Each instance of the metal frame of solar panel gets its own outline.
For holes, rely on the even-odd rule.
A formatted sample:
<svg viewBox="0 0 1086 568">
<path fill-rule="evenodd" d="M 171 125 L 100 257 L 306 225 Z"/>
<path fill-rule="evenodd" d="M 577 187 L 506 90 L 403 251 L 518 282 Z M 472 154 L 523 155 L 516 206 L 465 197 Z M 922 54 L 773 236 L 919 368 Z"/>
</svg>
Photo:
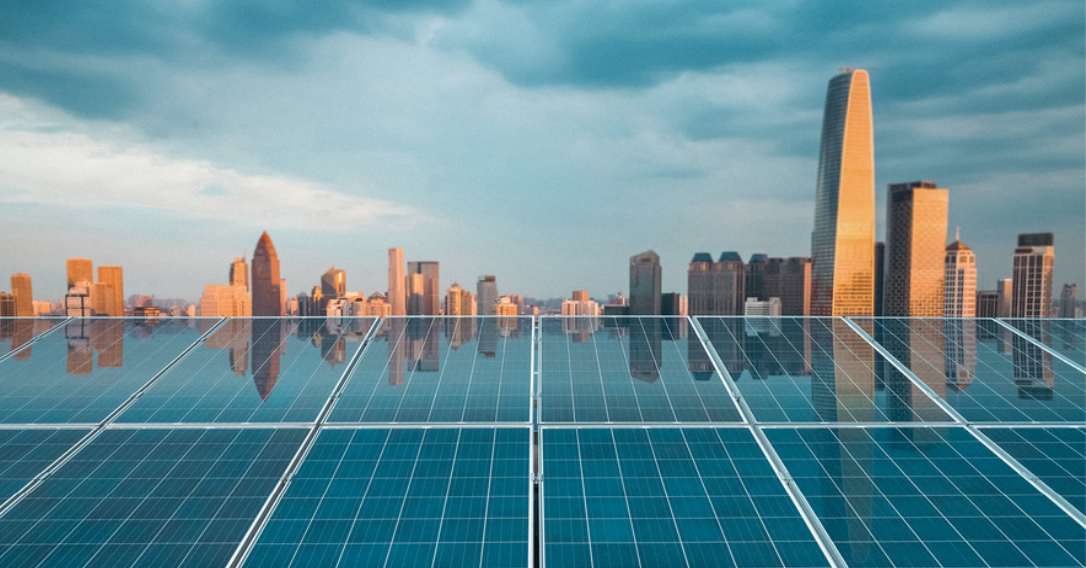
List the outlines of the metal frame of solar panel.
<svg viewBox="0 0 1086 568">
<path fill-rule="evenodd" d="M 1073 420 L 1086 386 L 1081 359 L 1086 328 L 1080 320 L 976 320 L 962 333 L 942 319 L 942 332 L 899 334 L 911 320 L 848 318 L 727 318 L 708 316 L 616 319 L 548 317 L 514 318 L 238 318 L 208 319 L 188 346 L 155 344 L 154 323 L 115 317 L 109 334 L 66 334 L 63 329 L 92 329 L 76 319 L 35 320 L 31 327 L 0 319 L 0 374 L 19 368 L 37 370 L 16 379 L 54 389 L 21 421 L 0 423 L 0 561 L 11 566 L 309 565 L 325 557 L 359 565 L 494 566 L 736 566 L 1086 565 L 1085 427 Z M 971 381 L 1004 381 L 1029 395 L 1015 421 L 980 416 L 956 403 Z M 65 366 L 40 358 L 66 340 L 79 370 L 97 355 L 99 374 L 122 386 L 96 389 L 72 381 Z M 1013 383 L 1030 361 L 1053 371 L 1037 384 Z M 987 345 L 992 331 L 1029 356 L 1018 360 Z M 119 370 L 118 328 L 131 338 Z M 486 530 L 499 531 L 504 544 L 487 545 Z M 1043 407 L 1059 403 L 1063 414 Z"/>
</svg>

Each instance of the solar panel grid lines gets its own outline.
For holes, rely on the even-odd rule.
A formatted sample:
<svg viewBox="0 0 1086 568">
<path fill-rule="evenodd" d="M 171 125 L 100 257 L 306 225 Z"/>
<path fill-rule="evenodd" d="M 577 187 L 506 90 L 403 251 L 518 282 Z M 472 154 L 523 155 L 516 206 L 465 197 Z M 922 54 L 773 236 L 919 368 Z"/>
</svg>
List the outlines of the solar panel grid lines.
<svg viewBox="0 0 1086 568">
<path fill-rule="evenodd" d="M 13 325 L 21 323 L 29 323 L 42 321 L 55 322 L 49 329 L 39 333 L 33 333 L 23 344 L 8 350 L 0 355 L 0 362 L 14 356 L 31 348 L 33 344 L 41 338 L 55 331 L 74 318 L 68 318 L 64 319 L 58 318 L 3 318 L 0 323 L 9 323 Z"/>
<path fill-rule="evenodd" d="M 985 435 L 1018 460 L 1025 468 L 1038 477 L 1080 511 L 1086 513 L 1086 477 L 1082 476 L 1086 460 L 1086 427 L 1053 427 L 1036 425 L 1032 427 L 987 427 L 981 428 Z"/>
<path fill-rule="evenodd" d="M 1072 360 L 1049 345 L 1039 340 L 1022 329 L 1017 326 L 1011 325 L 1002 319 L 996 317 L 993 321 L 1007 329 L 1018 336 L 1028 341 L 1081 372 L 1086 374 L 1086 367 L 1081 363 Z M 1018 325 L 1023 325 L 1030 326 L 1031 322 L 1020 322 Z M 1039 323 L 1032 323 L 1032 325 L 1039 325 Z M 1047 323 L 1042 320 L 1040 323 Z"/>
</svg>

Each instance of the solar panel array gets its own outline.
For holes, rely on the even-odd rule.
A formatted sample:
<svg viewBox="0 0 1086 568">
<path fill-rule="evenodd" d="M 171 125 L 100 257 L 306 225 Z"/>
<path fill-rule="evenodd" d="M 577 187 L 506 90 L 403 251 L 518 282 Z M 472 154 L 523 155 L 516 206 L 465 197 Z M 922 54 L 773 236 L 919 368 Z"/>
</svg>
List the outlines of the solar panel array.
<svg viewBox="0 0 1086 568">
<path fill-rule="evenodd" d="M 417 317 L 398 318 L 0 319 L 0 567 L 246 566 L 505 567 L 893 567 L 1086 566 L 1086 327 L 1081 320 L 972 320 L 885 318 L 599 317 Z"/>
</svg>

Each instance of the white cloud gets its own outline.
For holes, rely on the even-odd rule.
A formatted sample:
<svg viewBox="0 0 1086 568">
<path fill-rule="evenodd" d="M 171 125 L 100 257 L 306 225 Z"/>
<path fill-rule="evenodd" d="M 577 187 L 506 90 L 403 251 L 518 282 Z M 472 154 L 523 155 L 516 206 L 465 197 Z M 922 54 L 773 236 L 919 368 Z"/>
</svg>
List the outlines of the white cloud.
<svg viewBox="0 0 1086 568">
<path fill-rule="evenodd" d="M 94 130 L 94 125 L 38 113 L 34 105 L 4 94 L 0 99 L 0 177 L 0 203 L 92 208 L 155 209 L 203 219 L 222 220 L 265 228 L 354 228 L 389 218 L 400 218 L 415 214 L 411 208 L 380 200 L 352 195 L 302 179 L 273 175 L 249 175 L 205 161 L 171 157 L 148 145 L 131 142 L 115 135 Z M 58 120 L 69 123 L 58 129 Z"/>
</svg>

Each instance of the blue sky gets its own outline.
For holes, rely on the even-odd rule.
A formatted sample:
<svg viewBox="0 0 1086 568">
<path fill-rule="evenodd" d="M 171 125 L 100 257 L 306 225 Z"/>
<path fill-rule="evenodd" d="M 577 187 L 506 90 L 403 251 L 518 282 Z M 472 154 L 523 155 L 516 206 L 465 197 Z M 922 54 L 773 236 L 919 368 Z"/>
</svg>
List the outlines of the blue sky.
<svg viewBox="0 0 1086 568">
<path fill-rule="evenodd" d="M 873 89 L 878 237 L 883 237 L 886 184 L 926 178 L 950 190 L 949 240 L 957 226 L 978 257 L 979 287 L 987 289 L 1009 274 L 1017 232 L 1056 233 L 1056 295 L 1063 282 L 1086 284 L 1086 35 L 1082 0 L 1029 2 L 649 1 L 530 0 L 323 2 L 315 4 L 269 0 L 148 2 L 118 0 L 101 9 L 80 1 L 6 1 L 0 23 L 0 273 L 30 272 L 39 298 L 63 294 L 64 258 L 78 256 L 125 267 L 126 292 L 197 300 L 204 284 L 225 283 L 232 256 L 250 256 L 262 229 L 268 230 L 277 248 L 291 295 L 310 289 L 331 264 L 346 270 L 348 289 L 369 293 L 386 287 L 386 248 L 402 246 L 407 260 L 440 260 L 443 289 L 454 281 L 473 287 L 477 274 L 496 274 L 501 292 L 551 298 L 586 288 L 595 298 L 627 288 L 627 257 L 650 248 L 661 254 L 665 290 L 686 292 L 686 264 L 697 251 L 809 255 L 822 106 L 827 82 L 842 65 L 869 69 Z"/>
</svg>

